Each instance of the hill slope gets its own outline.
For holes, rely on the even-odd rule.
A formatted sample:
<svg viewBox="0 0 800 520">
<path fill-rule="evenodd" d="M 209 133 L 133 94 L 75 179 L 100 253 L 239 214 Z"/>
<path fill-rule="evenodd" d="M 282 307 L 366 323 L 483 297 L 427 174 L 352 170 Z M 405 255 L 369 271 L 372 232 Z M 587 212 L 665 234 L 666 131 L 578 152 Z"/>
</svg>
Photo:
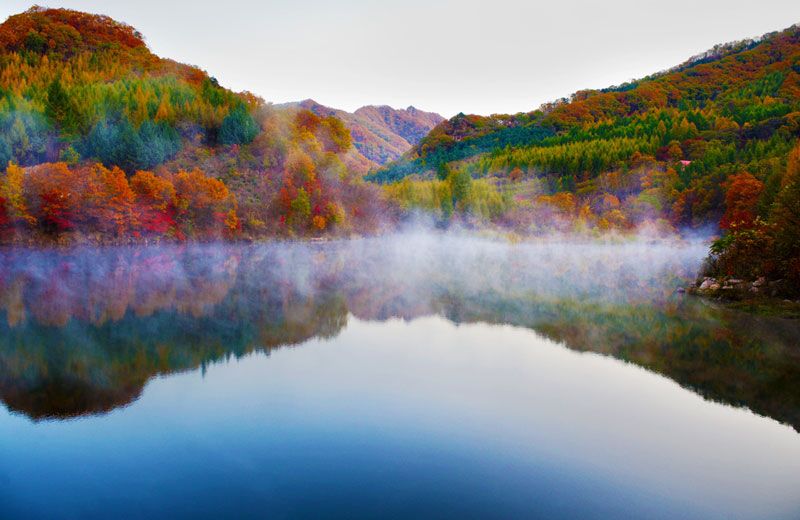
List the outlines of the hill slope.
<svg viewBox="0 0 800 520">
<path fill-rule="evenodd" d="M 607 89 L 583 91 L 529 113 L 486 117 L 461 114 L 439 125 L 399 161 L 367 177 L 390 185 L 386 189 L 404 208 L 424 208 L 450 220 L 451 215 L 478 216 L 519 231 L 540 233 L 548 231 L 594 233 L 610 230 L 634 230 L 642 226 L 660 229 L 717 228 L 725 235 L 713 246 L 707 274 L 753 279 L 761 275 L 790 282 L 794 288 L 786 293 L 800 294 L 800 40 L 800 25 L 756 39 L 721 45 L 674 68 L 628 84 Z"/>
<path fill-rule="evenodd" d="M 669 71 L 629 84 L 600 91 L 584 91 L 530 113 L 487 117 L 459 115 L 439 125 L 402 159 L 369 177 L 380 182 L 396 181 L 410 174 L 430 175 L 448 165 L 465 167 L 471 175 L 507 179 L 513 171 L 514 177 L 540 181 L 540 194 L 567 192 L 581 195 L 592 204 L 610 194 L 632 204 L 659 206 L 654 209 L 680 226 L 698 226 L 716 222 L 724 211 L 722 185 L 728 176 L 746 169 L 768 185 L 777 183 L 775 176 L 800 132 L 800 28 L 795 27 L 754 40 L 717 47 Z M 643 192 L 656 185 L 630 182 L 625 186 L 608 186 L 607 173 L 634 171 L 642 167 L 661 171 L 672 179 L 655 201 L 633 200 Z"/>
<path fill-rule="evenodd" d="M 166 239 L 314 234 L 371 228 L 376 189 L 349 175 L 342 161 L 351 147 L 351 138 L 342 121 L 333 116 L 320 117 L 305 109 L 277 109 L 250 94 L 230 92 L 202 70 L 153 55 L 136 29 L 103 16 L 68 10 L 36 7 L 6 20 L 0 27 L 0 174 L 0 226 L 0 241 L 61 240 L 80 234 L 121 241 L 143 237 Z"/>
<path fill-rule="evenodd" d="M 593 175 L 622 163 L 633 154 L 611 161 L 598 161 L 591 164 L 578 163 L 559 168 L 545 160 L 498 153 L 498 149 L 510 147 L 513 151 L 593 140 L 608 140 L 616 138 L 658 138 L 656 142 L 637 145 L 637 150 L 664 159 L 667 147 L 675 141 L 681 148 L 681 159 L 693 160 L 702 159 L 703 152 L 689 149 L 690 141 L 738 140 L 741 146 L 745 142 L 769 138 L 779 129 L 794 133 L 800 102 L 800 28 L 794 26 L 782 32 L 769 34 L 758 39 L 717 46 L 668 71 L 631 83 L 602 90 L 585 90 L 531 112 L 513 115 L 471 116 L 461 114 L 439 125 L 399 162 L 378 172 L 373 178 L 382 181 L 396 180 L 408 174 L 434 170 L 439 164 L 472 158 L 490 152 L 499 160 L 484 164 L 483 173 L 497 173 L 504 166 L 524 166 L 542 173 L 552 173 L 556 170 L 579 176 Z"/>
</svg>

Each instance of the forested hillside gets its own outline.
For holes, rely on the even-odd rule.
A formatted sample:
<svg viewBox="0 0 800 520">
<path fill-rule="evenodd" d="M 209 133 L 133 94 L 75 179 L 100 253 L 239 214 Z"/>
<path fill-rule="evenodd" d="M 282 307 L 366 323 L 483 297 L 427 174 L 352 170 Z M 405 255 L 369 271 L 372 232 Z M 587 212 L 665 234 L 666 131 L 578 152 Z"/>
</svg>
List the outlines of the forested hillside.
<svg viewBox="0 0 800 520">
<path fill-rule="evenodd" d="M 5 241 L 88 238 L 119 240 L 146 238 L 209 238 L 225 236 L 287 236 L 373 228 L 373 206 L 380 202 L 375 190 L 350 174 L 341 159 L 351 147 L 351 136 L 340 120 L 299 109 L 278 109 L 249 94 L 230 92 L 202 70 L 154 56 L 137 30 L 106 17 L 67 10 L 35 7 L 0 24 L 0 163 L 6 172 L 0 178 L 0 238 Z"/>
<path fill-rule="evenodd" d="M 404 209 L 421 208 L 449 219 L 456 217 L 468 222 L 477 218 L 524 233 L 573 232 L 593 234 L 609 230 L 636 231 L 644 226 L 655 231 L 720 230 L 724 236 L 714 244 L 706 273 L 718 277 L 772 278 L 792 285 L 800 293 L 800 128 L 800 25 L 756 39 L 720 45 L 670 70 L 631 83 L 602 90 L 583 91 L 529 113 L 484 117 L 461 114 L 439 125 L 407 155 L 368 178 L 387 184 L 385 189 Z"/>
</svg>

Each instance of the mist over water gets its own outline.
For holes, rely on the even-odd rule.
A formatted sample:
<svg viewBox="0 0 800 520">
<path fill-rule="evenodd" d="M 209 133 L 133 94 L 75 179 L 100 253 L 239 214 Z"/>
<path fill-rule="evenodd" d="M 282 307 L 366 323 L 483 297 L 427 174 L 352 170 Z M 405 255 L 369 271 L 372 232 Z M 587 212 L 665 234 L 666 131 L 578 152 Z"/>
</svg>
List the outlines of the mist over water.
<svg viewBox="0 0 800 520">
<path fill-rule="evenodd" d="M 256 515 L 264 510 L 291 516 L 323 516 L 347 510 L 359 516 L 499 514 L 503 516 L 596 517 L 704 518 L 710 516 L 791 518 L 798 509 L 789 485 L 800 471 L 791 461 L 800 450 L 800 357 L 797 322 L 740 313 L 676 292 L 694 279 L 708 248 L 705 240 L 647 237 L 580 240 L 563 236 L 517 243 L 473 234 L 414 228 L 398 234 L 344 241 L 0 250 L 0 402 L 0 478 L 14 484 L 0 492 L 0 515 L 97 517 L 100 510 L 157 518 L 166 511 L 195 516 Z"/>
<path fill-rule="evenodd" d="M 429 305 L 444 292 L 473 297 L 510 295 L 552 299 L 585 298 L 600 302 L 662 301 L 695 276 L 708 247 L 702 239 L 622 239 L 606 241 L 572 240 L 562 237 L 516 243 L 459 233 L 410 231 L 376 238 L 328 242 L 283 242 L 252 245 L 206 244 L 151 246 L 144 248 L 122 247 L 32 250 L 0 250 L 0 279 L 5 295 L 1 302 L 11 327 L 30 317 L 44 324 L 64 324 L 71 318 L 94 322 L 121 319 L 128 310 L 141 317 L 166 308 L 197 315 L 219 303 L 231 290 L 255 304 L 264 291 L 283 289 L 297 296 L 312 296 L 333 286 L 345 292 L 380 288 L 395 301 L 413 306 Z"/>
</svg>

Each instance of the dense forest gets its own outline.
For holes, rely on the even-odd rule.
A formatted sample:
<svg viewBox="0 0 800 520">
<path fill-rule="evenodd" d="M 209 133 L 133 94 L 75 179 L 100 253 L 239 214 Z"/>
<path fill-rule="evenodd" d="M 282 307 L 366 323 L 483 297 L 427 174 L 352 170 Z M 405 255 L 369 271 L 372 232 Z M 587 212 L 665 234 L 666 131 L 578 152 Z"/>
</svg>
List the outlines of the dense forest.
<svg viewBox="0 0 800 520">
<path fill-rule="evenodd" d="M 234 238 L 268 236 L 300 236 L 325 233 L 371 232 L 379 222 L 376 213 L 383 212 L 379 190 L 348 170 L 341 158 L 351 147 L 351 135 L 338 117 L 321 117 L 301 108 L 276 108 L 249 94 L 230 92 L 201 70 L 152 55 L 137 30 L 106 17 L 67 10 L 36 8 L 10 18 L 0 26 L 0 163 L 5 171 L 0 180 L 0 239 L 13 242 L 96 240 L 103 241 Z"/>
<path fill-rule="evenodd" d="M 127 242 L 347 235 L 379 232 L 416 213 L 428 214 L 441 226 L 489 227 L 521 235 L 567 233 L 594 236 L 610 231 L 671 233 L 697 229 L 720 231 L 706 269 L 708 276 L 782 279 L 797 293 L 800 287 L 800 26 L 754 39 L 719 46 L 670 70 L 609 89 L 581 91 L 528 113 L 489 116 L 459 115 L 426 131 L 440 120 L 436 114 L 371 107 L 351 115 L 309 102 L 276 107 L 248 93 L 232 93 L 202 70 L 153 55 L 136 29 L 106 17 L 67 10 L 35 7 L 0 24 L 0 208 L 0 241 L 10 243 Z M 365 170 L 395 157 L 414 142 L 418 143 L 398 160 L 363 177 Z"/>
</svg>

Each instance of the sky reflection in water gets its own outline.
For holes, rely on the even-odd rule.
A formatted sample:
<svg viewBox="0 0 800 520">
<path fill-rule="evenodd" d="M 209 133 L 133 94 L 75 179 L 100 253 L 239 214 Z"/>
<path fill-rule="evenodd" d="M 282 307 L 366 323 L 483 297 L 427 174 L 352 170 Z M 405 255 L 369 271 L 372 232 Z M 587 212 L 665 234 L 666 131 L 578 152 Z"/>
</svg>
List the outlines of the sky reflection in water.
<svg viewBox="0 0 800 520">
<path fill-rule="evenodd" d="M 626 246 L 512 246 L 464 238 L 412 236 L 346 244 L 89 250 L 61 252 L 0 253 L 0 330 L 0 395 L 8 410 L 0 412 L 0 517 L 217 516 L 340 516 L 463 516 L 708 518 L 795 518 L 800 513 L 799 480 L 797 325 L 791 322 L 748 317 L 674 295 L 681 278 L 697 268 L 696 246 L 633 244 Z"/>
</svg>

